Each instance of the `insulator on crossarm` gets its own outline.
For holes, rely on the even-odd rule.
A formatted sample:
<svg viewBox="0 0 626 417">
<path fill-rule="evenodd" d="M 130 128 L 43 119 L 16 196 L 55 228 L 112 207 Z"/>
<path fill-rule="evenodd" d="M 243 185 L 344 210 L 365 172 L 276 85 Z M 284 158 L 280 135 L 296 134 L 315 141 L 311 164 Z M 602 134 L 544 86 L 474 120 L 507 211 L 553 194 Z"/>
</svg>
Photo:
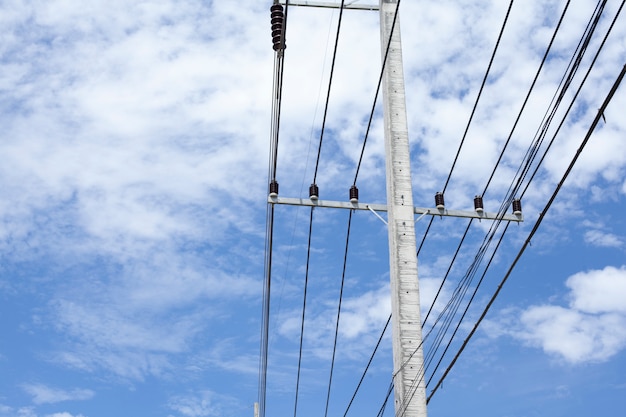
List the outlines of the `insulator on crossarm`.
<svg viewBox="0 0 626 417">
<path fill-rule="evenodd" d="M 284 33 L 284 17 L 283 6 L 279 4 L 275 4 L 270 7 L 271 15 L 271 22 L 272 38 L 274 52 L 285 49 L 285 45 L 283 37 Z"/>
<path fill-rule="evenodd" d="M 272 180 L 269 185 L 269 197 L 274 198 L 276 198 L 278 195 L 279 189 L 279 185 L 277 181 L 276 180 Z"/>
<path fill-rule="evenodd" d="M 478 195 L 474 197 L 474 204 L 475 210 L 477 213 L 481 213 L 484 211 L 483 200 L 482 196 Z"/>
<path fill-rule="evenodd" d="M 521 200 L 519 199 L 514 199 L 512 203 L 513 210 L 513 214 L 517 215 L 521 215 L 522 213 L 522 209 Z"/>
<path fill-rule="evenodd" d="M 443 193 L 439 192 L 438 191 L 435 195 L 435 202 L 437 209 L 441 210 L 445 209 L 444 197 Z"/>
<path fill-rule="evenodd" d="M 353 203 L 358 203 L 359 193 L 358 189 L 354 184 L 350 189 L 349 191 L 350 201 Z"/>
<path fill-rule="evenodd" d="M 319 189 L 317 185 L 313 183 L 309 188 L 309 195 L 311 200 L 315 200 L 314 201 L 319 199 Z"/>
</svg>

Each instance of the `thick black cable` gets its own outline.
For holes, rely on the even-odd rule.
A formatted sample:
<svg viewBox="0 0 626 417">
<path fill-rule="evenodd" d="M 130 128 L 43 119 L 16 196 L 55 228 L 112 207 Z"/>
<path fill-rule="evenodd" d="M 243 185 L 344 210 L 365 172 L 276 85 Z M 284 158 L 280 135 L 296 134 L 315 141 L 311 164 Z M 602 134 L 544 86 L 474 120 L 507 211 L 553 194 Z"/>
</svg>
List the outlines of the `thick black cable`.
<svg viewBox="0 0 626 417">
<path fill-rule="evenodd" d="M 384 73 L 388 57 L 393 36 L 390 35 L 386 46 L 376 90 L 364 138 L 354 178 L 353 185 L 356 185 L 357 180 L 364 154 L 365 148 L 374 116 L 376 105 L 381 88 L 382 82 L 384 78 Z M 391 27 L 390 34 L 393 34 L 399 13 L 399 7 L 402 0 L 398 0 Z"/>
<path fill-rule="evenodd" d="M 567 116 L 571 110 L 586 81 L 600 54 L 626 2 L 626 1 L 622 1 L 597 51 L 589 67 L 567 109 L 560 123 L 542 156 L 520 196 L 523 197 L 526 193 L 532 181 L 537 173 L 547 154 L 554 142 L 557 135 L 560 131 L 565 122 Z"/>
<path fill-rule="evenodd" d="M 492 172 L 482 193 L 484 195 L 492 180 L 512 137 L 515 130 L 518 124 L 522 114 L 528 102 L 535 85 L 546 61 L 555 39 L 563 21 L 570 4 L 571 0 L 568 0 L 553 33 L 551 39 L 542 59 L 542 60 L 533 80 L 519 112 L 514 123 L 510 133 L 500 154 Z"/>
<path fill-rule="evenodd" d="M 442 193 L 446 190 L 454 169 L 468 132 L 484 88 L 489 75 L 490 71 L 492 65 L 502 37 L 511 11 L 514 0 L 511 0 L 508 8 L 495 45 L 486 71 L 484 76 L 469 119 L 467 124 L 454 160 L 446 181 Z M 435 217 L 431 217 L 427 228 L 423 236 L 417 251 L 417 256 L 418 256 L 427 237 Z"/>
<path fill-rule="evenodd" d="M 605 110 L 626 74 L 626 65 L 624 65 L 620 73 L 597 113 L 586 135 L 569 165 L 544 208 L 540 213 L 539 217 L 517 255 L 504 276 L 490 300 L 472 329 L 464 341 L 461 347 L 427 399 L 428 402 L 440 386 L 454 365 L 490 309 L 524 252 L 530 243 L 553 203 L 563 185 L 588 142 Z"/>
<path fill-rule="evenodd" d="M 266 210 L 266 235 L 264 251 L 264 278 L 262 308 L 261 338 L 260 349 L 258 402 L 259 400 L 259 417 L 265 417 L 266 401 L 267 371 L 269 348 L 269 330 L 272 264 L 274 226 L 274 205 L 268 203 Z M 280 119 L 282 104 L 282 91 L 284 72 L 284 50 L 286 34 L 287 14 L 289 6 L 289 0 L 287 0 L 281 33 L 281 43 L 283 48 L 275 52 L 272 93 L 272 118 L 270 126 L 270 148 L 268 170 L 268 183 L 276 180 Z"/>
<path fill-rule="evenodd" d="M 327 417 L 329 404 L 335 360 L 337 341 L 338 337 L 342 303 L 344 286 L 346 271 L 350 234 L 353 211 L 355 210 L 350 210 L 348 221 L 344 256 L 341 281 L 339 298 L 335 330 L 333 348 L 327 395 L 326 401 L 325 412 L 324 416 Z"/>
<path fill-rule="evenodd" d="M 507 230 L 511 222 L 508 222 L 496 246 L 493 251 L 489 261 L 485 268 L 481 277 L 475 288 L 471 297 L 459 321 L 456 326 L 454 331 L 445 349 L 445 350 L 426 384 L 427 387 L 446 354 L 450 346 L 453 339 L 460 327 L 464 318 L 467 313 L 472 302 L 476 295 L 497 252 Z M 417 385 L 422 381 L 418 381 L 411 385 L 411 397 L 408 399 L 411 400 L 417 391 Z M 425 370 L 422 374 L 422 378 L 425 377 Z"/>
<path fill-rule="evenodd" d="M 391 315 L 390 315 L 381 333 L 379 338 L 369 359 L 364 371 L 350 400 L 342 417 L 346 417 L 349 410 L 358 392 L 370 366 L 377 351 L 386 331 L 391 320 Z"/>
<path fill-rule="evenodd" d="M 313 219 L 314 207 L 311 207 L 310 214 L 309 230 L 307 248 L 307 252 L 305 276 L 302 313 L 300 338 L 299 353 L 295 394 L 294 417 L 297 415 L 297 410 L 299 387 L 301 368 L 304 333 L 305 314 L 306 310 L 307 293 L 310 261 Z"/>
<path fill-rule="evenodd" d="M 393 381 L 392 381 L 387 391 L 384 401 L 377 414 L 377 417 L 382 417 L 384 413 L 390 397 L 392 392 L 393 392 L 394 386 Z"/>
<path fill-rule="evenodd" d="M 433 301 L 423 321 L 422 326 L 425 325 L 436 303 L 444 285 L 450 273 L 454 263 L 469 231 L 470 227 L 472 223 L 473 219 L 470 219 L 463 235 L 459 243 L 455 252 L 448 268 L 440 285 Z"/>
<path fill-rule="evenodd" d="M 533 142 L 529 148 L 523 160 L 525 163 L 520 164 L 514 177 L 517 181 L 513 180 L 506 194 L 512 197 L 517 194 L 539 152 L 558 109 L 577 72 L 581 62 L 597 26 L 607 1 L 605 0 L 599 0 L 593 13 L 590 18 L 572 57 L 547 109 L 534 137 Z M 554 141 L 586 80 L 587 76 L 585 76 L 573 98 L 561 121 L 556 131 L 535 168 L 536 173 L 550 149 Z M 534 177 L 533 173 L 526 186 L 526 189 Z M 595 61 L 594 59 L 587 72 L 588 75 Z M 596 54 L 596 59 L 602 48 L 600 47 Z M 523 191 L 519 198 L 523 197 L 525 193 Z"/>
<path fill-rule="evenodd" d="M 455 157 L 450 171 L 443 188 L 442 192 L 445 192 L 458 159 L 476 110 L 485 85 L 499 45 L 503 35 L 510 13 L 514 0 L 511 0 L 503 23 L 491 56 L 486 72 L 484 76 L 477 96 L 469 119 Z"/>
<path fill-rule="evenodd" d="M 321 129 L 315 168 L 313 179 L 313 183 L 316 183 L 316 179 L 318 171 L 324 132 L 325 132 L 325 127 L 328 111 L 330 99 L 330 96 L 333 78 L 338 47 L 338 44 L 341 26 L 345 0 L 342 0 L 339 13 L 337 30 L 332 61 L 331 66 L 329 78 L 329 82 L 326 99 L 324 112 Z"/>
<path fill-rule="evenodd" d="M 426 382 L 426 386 L 428 386 L 435 375 L 454 339 L 477 293 L 480 288 L 483 281 L 490 266 L 493 261 L 498 250 L 511 223 L 508 221 L 501 235 L 481 276 L 462 314 L 437 364 L 431 374 L 430 378 Z"/>
</svg>

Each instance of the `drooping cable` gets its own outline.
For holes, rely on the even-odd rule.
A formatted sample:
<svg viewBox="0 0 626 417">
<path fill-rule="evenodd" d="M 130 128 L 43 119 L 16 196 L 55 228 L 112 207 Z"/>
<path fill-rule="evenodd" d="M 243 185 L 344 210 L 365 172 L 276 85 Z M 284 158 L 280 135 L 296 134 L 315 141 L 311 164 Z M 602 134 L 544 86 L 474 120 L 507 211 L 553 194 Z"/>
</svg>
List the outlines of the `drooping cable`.
<svg viewBox="0 0 626 417">
<path fill-rule="evenodd" d="M 526 96 L 507 139 L 504 145 L 493 169 L 482 193 L 484 195 L 490 184 L 509 144 L 515 130 L 516 129 L 522 114 L 529 100 L 531 94 L 534 88 L 552 47 L 557 34 L 559 32 L 561 25 L 568 10 L 571 0 L 568 0 L 565 6 L 558 22 L 553 32 L 551 39 L 540 64 Z"/>
<path fill-rule="evenodd" d="M 284 70 L 284 51 L 285 47 L 287 15 L 289 0 L 287 0 L 284 13 L 282 7 L 276 0 L 270 9 L 271 15 L 273 48 L 275 52 L 274 57 L 270 134 L 270 146 L 268 170 L 268 178 L 270 190 L 277 186 L 276 177 L 282 93 Z M 274 205 L 268 203 L 266 210 L 266 230 L 264 250 L 264 278 L 262 308 L 261 333 L 258 391 L 259 417 L 265 417 L 266 401 L 267 371 L 269 348 L 269 332 L 271 283 L 274 224 Z"/>
<path fill-rule="evenodd" d="M 438 334 L 437 338 L 431 351 L 431 355 L 434 355 L 434 351 L 436 351 L 441 344 L 444 336 L 452 322 L 451 321 L 459 307 L 461 301 L 468 289 L 471 281 L 467 279 L 469 277 L 473 277 L 480 261 L 484 255 L 488 245 L 483 245 L 474 262 L 466 274 L 466 279 L 464 279 L 455 292 L 455 296 L 444 310 L 438 319 L 447 311 L 448 316 L 444 321 L 444 325 Z M 520 118 L 526 103 L 531 93 L 538 76 L 551 48 L 553 42 L 562 22 L 569 3 L 569 1 L 555 29 L 552 39 L 544 56 L 541 64 L 529 91 L 524 104 L 520 113 L 511 132 L 511 135 L 507 141 L 498 161 L 499 163 L 511 137 L 516 125 Z M 486 241 L 490 242 L 493 236 L 493 235 Z M 485 193 L 489 183 L 488 183 L 483 194 Z M 454 307 L 450 310 L 447 308 L 451 306 Z M 492 230 L 494 234 L 497 227 Z M 500 222 L 493 222 L 499 225 Z M 503 211 L 500 215 L 504 215 Z M 433 356 L 429 359 L 432 360 Z M 497 167 L 496 165 L 494 172 Z M 451 339 L 449 343 L 451 343 Z"/>
<path fill-rule="evenodd" d="M 442 192 L 445 192 L 457 162 L 459 155 L 461 151 L 476 110 L 493 63 L 509 17 L 514 0 L 511 0 L 508 7 L 507 11 L 494 48 L 486 71 L 484 76 L 477 96 L 463 135 L 459 146 L 443 188 Z"/>
<path fill-rule="evenodd" d="M 301 369 L 302 357 L 304 334 L 304 330 L 306 307 L 307 295 L 309 272 L 311 249 L 312 230 L 313 222 L 314 207 L 311 207 L 310 213 L 309 230 L 308 234 L 307 251 L 304 288 L 303 291 L 303 299 L 301 323 L 300 336 L 299 351 L 296 382 L 294 408 L 294 417 L 297 417 L 297 411 L 299 388 Z"/>
<path fill-rule="evenodd" d="M 349 410 L 363 382 L 371 364 L 387 329 L 389 325 L 391 320 L 391 316 L 390 315 L 382 331 L 370 357 L 364 371 L 350 400 L 342 417 L 346 417 Z"/>
<path fill-rule="evenodd" d="M 366 129 L 362 146 L 354 177 L 353 185 L 357 185 L 356 184 L 363 158 L 366 144 L 368 139 L 375 112 L 376 105 L 384 77 L 386 65 L 391 46 L 392 37 L 391 35 L 387 41 L 380 71 L 376 90 Z M 401 0 L 398 0 L 394 14 L 390 31 L 390 33 L 393 33 L 397 22 Z"/>
<path fill-rule="evenodd" d="M 326 403 L 324 416 L 327 417 L 331 391 L 335 359 L 340 320 L 344 286 L 346 271 L 348 254 L 350 234 L 352 220 L 353 210 L 350 210 L 347 229 L 344 255 L 342 273 L 338 305 L 336 321 L 334 338 L 332 355 Z"/>
<path fill-rule="evenodd" d="M 435 375 L 454 339 L 476 295 L 479 290 L 489 268 L 494 259 L 497 252 L 511 223 L 507 222 L 495 248 L 494 249 L 488 262 L 484 269 L 483 273 L 476 286 L 453 332 L 439 360 L 426 383 L 427 387 Z"/>
<path fill-rule="evenodd" d="M 345 0 L 342 0 L 341 2 L 338 20 L 338 24 L 337 29 L 335 42 L 329 78 L 329 82 L 326 99 L 321 129 L 315 168 L 313 179 L 313 184 L 315 184 L 317 176 L 323 140 L 330 99 L 331 90 L 334 72 L 337 53 L 342 20 Z"/>
<path fill-rule="evenodd" d="M 487 69 L 484 76 L 477 96 L 472 109 L 469 119 L 467 123 L 459 146 L 442 191 L 445 193 L 464 143 L 471 124 L 485 85 L 487 80 L 501 40 L 514 2 L 514 0 L 511 0 L 509 5 L 490 59 Z M 435 217 L 431 217 L 428 225 L 423 235 L 417 251 L 418 258 L 421 250 L 428 235 Z M 436 302 L 441 289 L 445 283 L 445 279 L 444 279 L 427 315 L 422 325 L 425 325 L 432 308 Z"/>
<path fill-rule="evenodd" d="M 587 71 L 584 76 L 565 113 L 546 149 L 535 168 L 530 178 L 526 184 L 520 196 L 523 197 L 526 193 L 530 185 L 554 142 L 557 135 L 560 131 L 565 122 L 566 118 L 570 112 L 587 79 L 599 56 L 626 2 L 626 1 L 622 1 L 608 29 L 591 62 Z"/>
<path fill-rule="evenodd" d="M 531 241 L 552 205 L 564 183 L 568 177 L 581 154 L 587 144 L 599 121 L 622 81 L 626 72 L 626 65 L 624 65 L 620 73 L 597 113 L 586 135 L 569 165 L 544 208 L 541 212 L 530 233 L 492 296 L 479 318 L 442 376 L 427 399 L 429 401 L 441 385 L 443 381 L 450 371 L 484 319 L 516 265 Z"/>
</svg>

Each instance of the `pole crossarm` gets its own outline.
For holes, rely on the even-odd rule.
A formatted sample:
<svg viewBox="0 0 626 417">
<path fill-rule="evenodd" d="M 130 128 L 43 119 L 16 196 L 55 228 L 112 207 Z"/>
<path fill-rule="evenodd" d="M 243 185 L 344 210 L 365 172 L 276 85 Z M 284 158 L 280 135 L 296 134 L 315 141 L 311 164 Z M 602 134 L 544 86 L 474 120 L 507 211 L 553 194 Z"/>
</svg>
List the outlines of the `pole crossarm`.
<svg viewBox="0 0 626 417">
<path fill-rule="evenodd" d="M 354 203 L 347 201 L 313 200 L 306 198 L 296 198 L 274 197 L 269 196 L 267 202 L 273 204 L 301 206 L 361 210 L 372 210 L 378 212 L 387 212 L 388 208 L 387 204 Z M 500 215 L 497 213 L 489 213 L 484 211 L 481 213 L 474 211 L 453 210 L 432 208 L 414 207 L 413 210 L 415 214 L 422 215 L 440 216 L 466 218 L 471 218 L 483 220 L 498 220 L 518 222 L 523 222 L 523 215 L 511 214 Z"/>
<path fill-rule="evenodd" d="M 332 8 L 337 9 L 341 7 L 339 3 L 328 2 L 320 1 L 313 1 L 302 0 L 298 1 L 289 1 L 289 6 L 313 7 L 322 8 Z M 344 4 L 344 9 L 358 10 L 375 11 L 379 10 L 379 4 L 368 4 L 350 3 L 348 4 Z M 281 0 L 280 3 L 284 5 L 286 4 L 286 0 Z"/>
</svg>

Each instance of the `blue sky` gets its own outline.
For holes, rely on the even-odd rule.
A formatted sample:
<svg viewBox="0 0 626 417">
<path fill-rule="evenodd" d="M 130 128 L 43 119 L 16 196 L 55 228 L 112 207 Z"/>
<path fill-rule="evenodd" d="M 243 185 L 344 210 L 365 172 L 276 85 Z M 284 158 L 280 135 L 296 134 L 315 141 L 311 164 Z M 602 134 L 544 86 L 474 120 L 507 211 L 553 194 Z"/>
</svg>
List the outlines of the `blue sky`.
<svg viewBox="0 0 626 417">
<path fill-rule="evenodd" d="M 252 416 L 257 396 L 273 58 L 268 2 L 50 0 L 25 2 L 8 0 L 0 4 L 0 156 L 0 402 L 0 417 L 203 416 Z M 621 416 L 626 405 L 626 145 L 626 87 L 622 85 L 527 250 L 473 339 L 429 404 L 430 416 Z M 415 203 L 430 208 L 450 170 L 508 6 L 508 1 L 402 1 L 401 19 Z M 473 197 L 483 190 L 545 51 L 566 1 L 515 2 L 490 75 L 446 192 L 448 208 L 471 210 Z M 305 197 L 312 181 L 338 12 L 292 7 L 289 14 L 278 170 L 281 197 Z M 377 12 L 345 11 L 317 180 L 323 199 L 346 200 L 353 179 L 380 68 L 380 47 Z M 389 314 L 387 235 L 385 225 L 369 212 L 354 214 L 329 414 L 342 416 Z M 441 375 L 503 277 L 566 168 L 626 60 L 626 18 L 621 14 L 575 105 L 523 200 L 525 223 L 511 226 L 436 377 Z M 309 209 L 277 206 L 267 394 L 267 417 L 293 413 Z M 317 209 L 314 216 L 308 296 L 297 416 L 318 416 L 324 413 L 348 212 Z M 527 149 L 596 3 L 581 0 L 571 2 L 547 61 L 484 200 L 487 211 L 495 211 Z M 468 221 L 444 217 L 435 220 L 418 261 L 423 310 L 431 303 Z M 358 181 L 361 202 L 385 203 L 384 152 L 380 108 L 374 119 Z M 348 415 L 377 415 L 392 374 L 390 338 L 387 334 Z M 439 313 L 470 264 L 490 224 L 474 223 L 433 312 Z M 621 2 L 609 0 L 564 104 L 569 103 Z M 428 218 L 415 224 L 418 238 L 424 234 Z"/>
</svg>

